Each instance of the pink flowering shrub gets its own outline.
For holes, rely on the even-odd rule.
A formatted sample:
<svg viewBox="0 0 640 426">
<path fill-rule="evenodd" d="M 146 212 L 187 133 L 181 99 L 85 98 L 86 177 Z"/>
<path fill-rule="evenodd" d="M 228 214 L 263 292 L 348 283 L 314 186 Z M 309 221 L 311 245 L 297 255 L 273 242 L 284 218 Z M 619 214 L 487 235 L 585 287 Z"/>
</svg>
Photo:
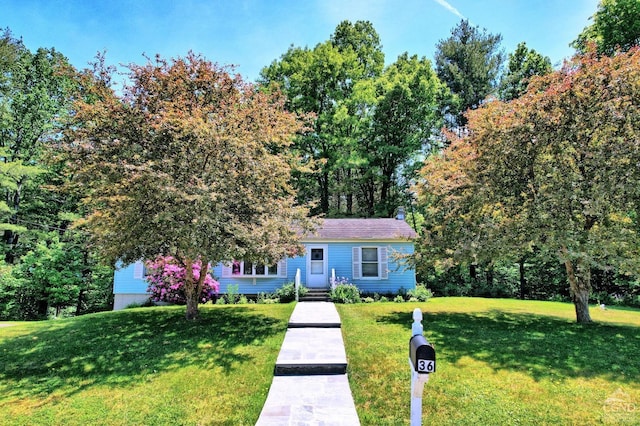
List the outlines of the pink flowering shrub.
<svg viewBox="0 0 640 426">
<path fill-rule="evenodd" d="M 186 272 L 185 268 L 179 265 L 172 256 L 159 256 L 153 261 L 146 262 L 146 279 L 148 283 L 148 287 L 147 291 L 151 294 L 151 300 L 158 302 L 166 302 L 178 304 L 186 304 L 184 288 Z M 207 273 L 202 291 L 199 298 L 199 303 L 204 303 L 213 299 L 218 293 L 220 284 Z M 194 279 L 198 280 L 200 276 L 201 266 L 201 261 L 197 261 L 192 265 Z"/>
</svg>

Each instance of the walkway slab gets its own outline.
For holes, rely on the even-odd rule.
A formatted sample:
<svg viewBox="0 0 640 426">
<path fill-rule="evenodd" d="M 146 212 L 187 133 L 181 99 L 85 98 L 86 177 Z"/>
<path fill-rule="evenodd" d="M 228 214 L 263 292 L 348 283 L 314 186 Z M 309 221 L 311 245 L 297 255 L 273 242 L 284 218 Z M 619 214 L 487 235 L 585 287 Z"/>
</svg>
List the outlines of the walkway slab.
<svg viewBox="0 0 640 426">
<path fill-rule="evenodd" d="M 265 404 L 256 425 L 261 426 L 303 425 L 320 426 L 359 426 L 360 424 L 346 374 L 347 360 L 340 326 L 341 322 L 334 304 L 329 302 L 298 302 L 292 314 L 287 331 L 276 363 L 275 375 Z"/>
<path fill-rule="evenodd" d="M 298 302 L 289 320 L 289 328 L 302 328 L 306 327 L 327 328 L 340 328 L 341 324 L 340 318 L 334 304 L 330 302 Z"/>
<path fill-rule="evenodd" d="M 275 375 L 292 375 L 335 374 L 346 374 L 347 361 L 341 329 L 337 328 L 289 328 L 286 333 L 281 349 L 276 362 Z"/>
<path fill-rule="evenodd" d="M 314 376 L 297 376 L 275 377 L 273 381 L 264 407 L 256 425 L 261 426 L 303 425 L 348 426 L 356 426 L 360 425 L 346 375 L 318 375 Z"/>
</svg>

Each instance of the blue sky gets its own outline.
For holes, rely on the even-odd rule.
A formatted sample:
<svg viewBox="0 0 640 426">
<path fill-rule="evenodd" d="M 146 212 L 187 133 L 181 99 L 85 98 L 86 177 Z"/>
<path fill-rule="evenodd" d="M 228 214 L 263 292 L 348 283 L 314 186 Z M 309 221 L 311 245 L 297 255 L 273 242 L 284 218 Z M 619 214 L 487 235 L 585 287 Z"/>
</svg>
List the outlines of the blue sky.
<svg viewBox="0 0 640 426">
<path fill-rule="evenodd" d="M 282 55 L 290 45 L 311 47 L 328 39 L 341 20 L 369 20 L 380 35 L 387 64 L 392 63 L 404 51 L 433 59 L 436 42 L 447 37 L 463 16 L 473 24 L 503 36 L 502 46 L 507 53 L 512 52 L 521 40 L 550 59 L 555 66 L 574 53 L 568 45 L 589 22 L 588 18 L 596 11 L 598 0 L 207 0 L 100 0 L 0 0 L 0 28 L 9 28 L 15 37 L 21 37 L 30 50 L 40 47 L 54 47 L 68 58 L 77 68 L 85 68 L 98 51 L 107 50 L 107 63 L 145 63 L 143 53 L 153 57 L 157 52 L 164 57 L 184 56 L 190 49 L 219 64 L 236 64 L 238 72 L 251 82 L 257 78 L 261 69 Z"/>
</svg>

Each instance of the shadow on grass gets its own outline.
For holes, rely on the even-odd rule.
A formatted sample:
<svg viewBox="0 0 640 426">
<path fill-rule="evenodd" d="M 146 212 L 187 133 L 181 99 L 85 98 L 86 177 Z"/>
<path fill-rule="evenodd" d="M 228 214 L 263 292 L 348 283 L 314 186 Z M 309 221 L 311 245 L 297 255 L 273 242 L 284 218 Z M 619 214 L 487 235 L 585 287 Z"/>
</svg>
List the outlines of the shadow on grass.
<svg viewBox="0 0 640 426">
<path fill-rule="evenodd" d="M 183 309 L 152 309 L 128 310 L 77 318 L 71 321 L 54 322 L 50 327 L 0 342 L 0 384 L 0 388 L 8 399 L 48 394 L 55 391 L 68 395 L 94 385 L 123 386 L 151 378 L 153 374 L 190 366 L 202 368 L 222 368 L 225 372 L 233 369 L 236 364 L 251 361 L 251 356 L 238 353 L 237 349 L 256 344 L 268 337 L 286 331 L 286 322 L 271 318 L 242 307 L 230 307 L 222 309 L 200 309 L 201 319 L 195 322 L 185 321 Z"/>
<path fill-rule="evenodd" d="M 496 310 L 477 314 L 453 313 L 424 313 L 425 336 L 434 343 L 438 359 L 442 362 L 453 364 L 466 357 L 485 362 L 494 369 L 506 369 L 531 375 L 535 379 L 550 378 L 556 380 L 579 377 L 600 377 L 623 382 L 636 382 L 640 374 L 640 327 L 594 323 L 587 325 L 580 325 L 560 318 L 524 313 L 511 313 Z M 392 312 L 378 318 L 377 322 L 401 325 L 411 330 L 412 313 L 402 312 Z"/>
</svg>

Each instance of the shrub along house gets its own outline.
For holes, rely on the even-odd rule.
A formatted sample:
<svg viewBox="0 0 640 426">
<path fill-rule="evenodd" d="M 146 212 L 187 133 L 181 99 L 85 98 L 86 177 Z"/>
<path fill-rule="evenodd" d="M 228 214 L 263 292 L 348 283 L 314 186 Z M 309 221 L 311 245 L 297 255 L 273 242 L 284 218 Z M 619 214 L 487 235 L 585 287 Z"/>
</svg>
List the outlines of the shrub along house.
<svg viewBox="0 0 640 426">
<path fill-rule="evenodd" d="M 228 285 L 237 285 L 239 294 L 254 295 L 261 293 L 271 293 L 286 283 L 294 281 L 297 270 L 300 270 L 302 284 L 309 288 L 329 288 L 332 275 L 340 279 L 345 279 L 354 284 L 364 293 L 395 293 L 416 288 L 415 272 L 394 261 L 393 253 L 412 254 L 414 249 L 413 239 L 418 235 L 400 216 L 395 219 L 324 219 L 314 233 L 305 235 L 301 240 L 305 248 L 305 255 L 293 258 L 287 258 L 273 265 L 252 264 L 238 259 L 213 267 L 213 275 L 220 284 L 220 291 L 225 293 Z M 141 261 L 115 271 L 114 278 L 114 309 L 121 309 L 133 303 L 140 303 L 148 300 L 147 284 L 144 278 L 144 267 Z"/>
</svg>

